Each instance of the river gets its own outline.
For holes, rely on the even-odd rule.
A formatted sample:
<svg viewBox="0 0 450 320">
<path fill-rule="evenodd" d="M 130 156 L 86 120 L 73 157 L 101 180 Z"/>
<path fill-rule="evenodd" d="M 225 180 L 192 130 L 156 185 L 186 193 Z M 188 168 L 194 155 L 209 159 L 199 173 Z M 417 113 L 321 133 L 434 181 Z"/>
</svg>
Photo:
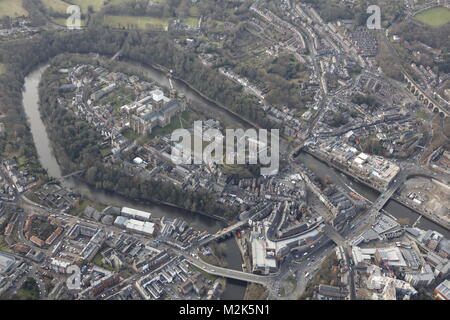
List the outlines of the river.
<svg viewBox="0 0 450 320">
<path fill-rule="evenodd" d="M 349 186 L 356 191 L 371 201 L 375 201 L 379 197 L 379 192 L 341 173 L 310 155 L 306 153 L 302 152 L 298 158 L 305 166 L 309 168 L 315 173 L 317 177 L 330 178 L 333 183 L 342 185 L 343 187 Z M 219 113 L 221 122 L 225 119 L 229 122 L 231 120 L 238 123 L 243 126 L 247 126 L 240 119 L 221 110 L 218 110 L 218 107 L 191 90 L 186 84 L 176 80 L 171 80 L 176 90 L 185 94 L 187 98 L 197 104 L 201 104 L 205 106 L 209 109 Z M 388 213 L 398 219 L 404 219 L 408 221 L 407 223 L 411 225 L 421 216 L 418 213 L 408 208 L 396 201 L 390 200 L 383 209 Z M 169 87 L 169 81 L 166 75 L 162 72 L 156 69 L 143 67 L 141 64 L 133 63 L 128 63 L 138 68 L 136 70 L 144 71 L 145 75 L 148 76 L 165 87 Z M 431 229 L 439 232 L 447 238 L 450 238 L 450 232 L 427 218 L 422 217 L 416 225 L 416 227 L 426 230 Z M 280 151 L 284 152 L 287 148 L 286 144 L 280 140 Z"/>
<path fill-rule="evenodd" d="M 154 217 L 160 217 L 165 216 L 173 218 L 180 218 L 184 220 L 197 230 L 206 231 L 213 234 L 224 227 L 224 223 L 209 217 L 202 215 L 164 205 L 148 204 L 141 204 L 130 201 L 122 197 L 99 190 L 94 189 L 87 185 L 75 179 L 64 180 L 64 184 L 68 187 L 87 198 L 107 205 L 131 207 L 151 212 Z M 39 112 L 39 93 L 38 91 L 39 83 L 43 73 L 47 69 L 48 64 L 37 68 L 26 77 L 23 94 L 23 105 L 31 130 L 34 142 L 41 164 L 51 177 L 56 178 L 61 178 L 61 169 L 54 155 L 46 129 Z M 235 238 L 230 238 L 222 242 L 225 244 L 227 253 L 226 257 L 227 267 L 241 271 L 243 260 L 236 242 Z M 239 300 L 244 298 L 246 283 L 238 281 L 228 280 L 225 292 L 223 293 L 222 298 L 228 300 L 235 299 Z M 174 85 L 176 89 L 185 94 L 187 98 L 193 102 L 206 103 L 207 101 L 181 83 L 174 81 Z M 153 76 L 153 79 L 162 86 L 168 85 L 168 80 L 162 72 L 158 72 L 158 70 L 148 69 L 147 76 Z"/>
<path fill-rule="evenodd" d="M 46 130 L 41 118 L 38 106 L 39 98 L 39 83 L 43 72 L 47 69 L 48 65 L 41 66 L 26 77 L 23 94 L 23 104 L 28 120 L 36 149 L 41 163 L 51 177 L 60 178 L 61 176 L 61 170 L 54 156 Z"/>
<path fill-rule="evenodd" d="M 212 218 L 168 206 L 151 204 L 137 204 L 122 197 L 94 189 L 74 179 L 64 182 L 75 191 L 90 199 L 116 206 L 127 206 L 152 212 L 153 216 L 158 217 L 164 216 L 181 218 L 198 230 L 203 230 L 214 233 L 223 227 L 223 223 Z M 53 154 L 48 136 L 38 110 L 38 87 L 42 74 L 49 65 L 45 65 L 38 68 L 27 76 L 25 80 L 25 89 L 23 95 L 24 108 L 29 121 L 33 137 L 42 166 L 46 169 L 50 176 L 57 178 L 61 176 L 61 170 Z M 297 159 L 310 169 L 320 178 L 328 178 L 334 183 L 345 187 L 349 186 L 372 202 L 378 197 L 378 192 L 344 175 L 308 154 L 302 152 Z M 215 116 L 229 123 L 237 122 L 241 126 L 248 127 L 245 123 L 235 116 L 228 113 L 198 94 L 180 81 L 172 80 L 174 89 L 184 94 L 191 103 L 204 106 L 212 110 Z M 407 219 L 410 225 L 418 219 L 418 214 L 395 201 L 390 200 L 384 208 L 388 213 L 397 218 Z M 240 270 L 243 260 L 234 237 L 224 241 L 227 248 L 226 260 L 229 268 Z M 127 62 L 127 64 L 157 82 L 160 86 L 169 87 L 169 78 L 162 72 L 153 68 L 144 67 L 138 63 Z M 226 289 L 221 299 L 230 300 L 234 299 L 238 300 L 243 298 L 246 286 L 244 282 L 228 280 Z M 425 230 L 429 229 L 438 231 L 449 239 L 450 233 L 445 229 L 423 217 L 416 226 Z"/>
<path fill-rule="evenodd" d="M 193 90 L 183 82 L 173 78 L 169 80 L 168 76 L 163 72 L 155 68 L 144 66 L 143 64 L 127 60 L 123 60 L 122 64 L 130 68 L 134 73 L 141 74 L 155 81 L 160 86 L 167 89 L 170 89 L 170 82 L 172 83 L 174 90 L 185 95 L 186 98 L 196 110 L 200 110 L 205 116 L 213 118 L 220 121 L 223 126 L 229 128 L 237 128 L 235 127 L 249 128 L 250 125 L 235 115 L 223 109 L 213 102 L 203 97 Z"/>
<path fill-rule="evenodd" d="M 346 188 L 350 187 L 370 201 L 374 201 L 379 197 L 379 192 L 363 184 L 358 182 L 350 177 L 329 166 L 325 163 L 302 151 L 297 158 L 303 165 L 311 170 L 319 179 L 328 179 L 334 184 L 342 186 Z M 408 208 L 394 200 L 390 200 L 383 209 L 388 213 L 398 219 L 406 219 L 408 224 L 412 225 L 420 216 L 418 213 Z M 426 230 L 431 229 L 439 232 L 449 239 L 450 237 L 450 232 L 432 221 L 422 216 L 416 227 Z"/>
</svg>

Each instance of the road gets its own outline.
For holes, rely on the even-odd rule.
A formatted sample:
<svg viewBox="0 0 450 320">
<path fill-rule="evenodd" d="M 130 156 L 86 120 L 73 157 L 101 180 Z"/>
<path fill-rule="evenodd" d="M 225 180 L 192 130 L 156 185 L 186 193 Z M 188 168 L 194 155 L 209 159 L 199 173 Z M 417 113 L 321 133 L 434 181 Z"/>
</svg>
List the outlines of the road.
<svg viewBox="0 0 450 320">
<path fill-rule="evenodd" d="M 335 247 L 335 244 L 326 237 L 323 237 L 315 246 L 314 248 L 309 249 L 306 255 L 302 254 L 295 254 L 287 256 L 285 260 L 280 266 L 280 271 L 273 286 L 267 288 L 269 292 L 269 299 L 292 300 L 298 300 L 304 293 L 308 283 L 314 276 L 327 256 L 329 256 Z M 285 288 L 288 286 L 292 286 L 292 280 L 287 280 L 291 277 L 294 277 L 295 281 L 295 286 L 292 291 L 288 292 L 285 291 L 285 295 L 281 295 L 280 292 L 281 288 Z"/>
<path fill-rule="evenodd" d="M 233 279 L 260 284 L 266 287 L 271 286 L 276 278 L 276 275 L 270 275 L 266 276 L 258 275 L 230 269 L 219 267 L 209 264 L 203 261 L 198 258 L 194 258 L 186 254 L 183 254 L 184 258 L 191 264 L 196 267 L 210 274 L 227 278 Z"/>
</svg>

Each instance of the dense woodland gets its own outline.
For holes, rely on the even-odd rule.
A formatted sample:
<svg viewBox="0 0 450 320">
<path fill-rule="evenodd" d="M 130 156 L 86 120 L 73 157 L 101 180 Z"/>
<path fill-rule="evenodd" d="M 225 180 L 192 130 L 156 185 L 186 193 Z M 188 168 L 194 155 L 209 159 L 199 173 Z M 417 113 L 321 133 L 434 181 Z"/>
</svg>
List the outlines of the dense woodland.
<svg viewBox="0 0 450 320">
<path fill-rule="evenodd" d="M 407 59 L 417 64 L 422 64 L 431 67 L 435 73 L 440 74 L 450 73 L 450 43 L 448 35 L 450 34 L 450 22 L 440 27 L 432 27 L 416 23 L 416 22 L 407 21 L 396 26 L 392 31 L 392 33 L 401 35 L 402 39 L 401 45 L 408 49 Z M 430 49 L 424 50 L 423 44 L 431 48 L 437 49 L 443 54 L 441 59 L 435 59 L 434 54 Z M 413 53 L 420 50 L 423 53 L 418 57 Z"/>
<path fill-rule="evenodd" d="M 168 18 L 176 18 L 174 17 L 183 18 L 189 16 L 189 9 L 191 8 L 192 4 L 190 0 L 168 0 L 161 4 L 155 3 L 153 5 L 149 5 L 149 1 L 143 0 L 136 0 L 117 4 L 106 6 L 103 11 L 105 14 L 120 15 L 145 16 L 149 16 L 161 18 L 161 17 Z"/>
</svg>

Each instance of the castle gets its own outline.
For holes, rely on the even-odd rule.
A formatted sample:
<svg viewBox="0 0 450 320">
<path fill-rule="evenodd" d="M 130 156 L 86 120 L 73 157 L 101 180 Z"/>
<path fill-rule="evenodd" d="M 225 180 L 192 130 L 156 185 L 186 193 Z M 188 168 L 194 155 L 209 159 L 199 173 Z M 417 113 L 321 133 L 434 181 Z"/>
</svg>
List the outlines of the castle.
<svg viewBox="0 0 450 320">
<path fill-rule="evenodd" d="M 160 89 L 156 89 L 150 92 L 150 95 L 130 106 L 125 106 L 121 108 L 129 113 L 130 126 L 134 131 L 140 135 L 150 135 L 154 127 L 164 127 L 169 124 L 173 116 L 184 111 L 186 107 L 185 103 L 166 97 Z"/>
</svg>

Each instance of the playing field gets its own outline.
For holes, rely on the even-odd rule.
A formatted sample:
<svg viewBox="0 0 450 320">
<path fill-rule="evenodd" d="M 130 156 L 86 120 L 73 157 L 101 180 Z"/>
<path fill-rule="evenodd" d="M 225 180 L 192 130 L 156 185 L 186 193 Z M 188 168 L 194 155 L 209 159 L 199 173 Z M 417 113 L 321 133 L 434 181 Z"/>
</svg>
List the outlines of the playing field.
<svg viewBox="0 0 450 320">
<path fill-rule="evenodd" d="M 439 7 L 437 8 L 433 8 L 420 13 L 415 16 L 414 15 L 414 19 L 423 23 L 431 26 L 436 27 L 443 25 L 449 22 L 450 22 L 450 9 L 448 9 L 443 7 Z"/>
<path fill-rule="evenodd" d="M 166 30 L 169 24 L 168 19 L 162 19 L 150 17 L 128 16 L 116 16 L 108 15 L 104 17 L 104 24 L 116 28 L 125 28 L 145 30 L 157 29 L 162 28 Z"/>
<path fill-rule="evenodd" d="M 28 12 L 23 8 L 22 4 L 22 0 L 0 0 L 0 17 L 9 16 L 14 18 L 17 17 L 24 16 L 28 16 Z"/>
</svg>

